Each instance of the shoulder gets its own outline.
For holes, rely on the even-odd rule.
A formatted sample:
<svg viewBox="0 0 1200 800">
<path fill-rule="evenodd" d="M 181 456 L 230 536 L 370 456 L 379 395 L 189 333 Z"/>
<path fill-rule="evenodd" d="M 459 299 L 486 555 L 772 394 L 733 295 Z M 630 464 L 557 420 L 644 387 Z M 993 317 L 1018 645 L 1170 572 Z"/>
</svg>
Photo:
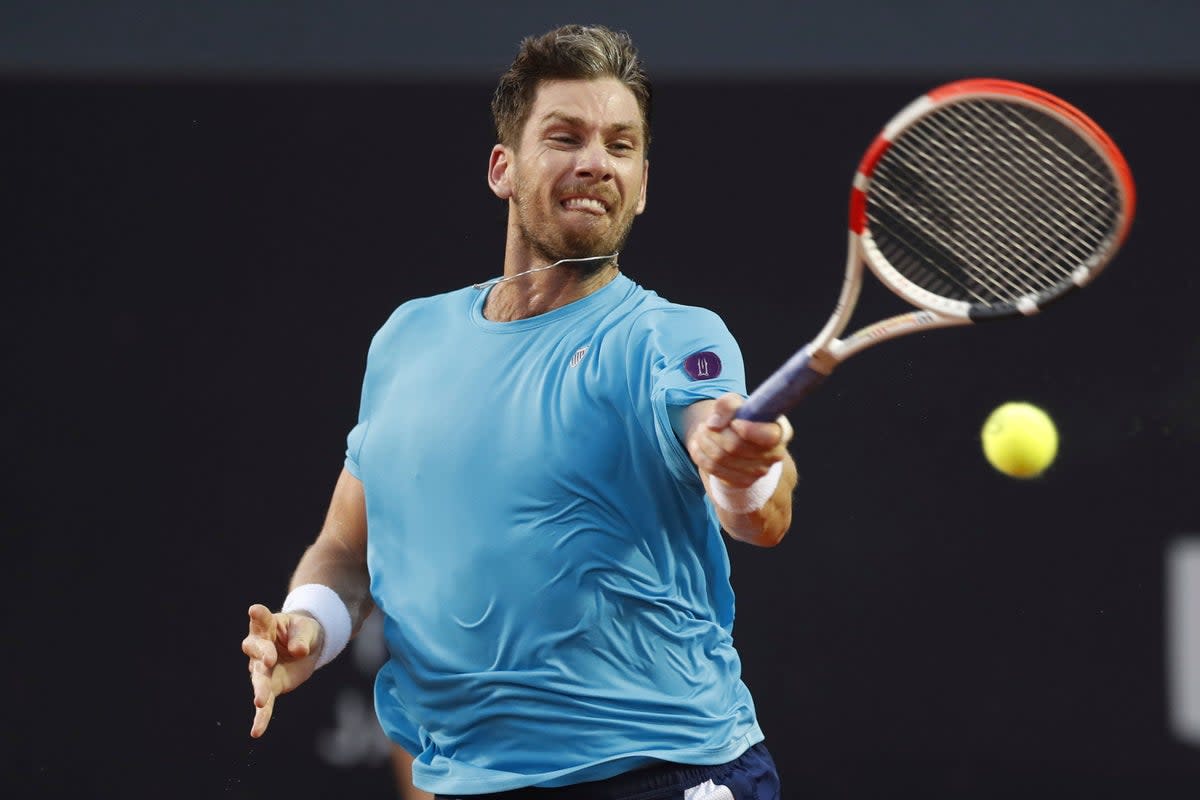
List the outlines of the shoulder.
<svg viewBox="0 0 1200 800">
<path fill-rule="evenodd" d="M 717 312 L 709 308 L 673 302 L 650 290 L 635 285 L 635 291 L 631 293 L 624 324 L 633 332 L 668 332 L 674 330 L 682 330 L 694 333 L 698 330 L 728 331 L 726 324 Z"/>
<path fill-rule="evenodd" d="M 469 307 L 477 291 L 472 286 L 447 292 L 408 300 L 394 309 L 375 335 L 375 340 L 384 339 L 395 335 L 412 325 L 435 324 L 438 319 L 455 309 Z"/>
<path fill-rule="evenodd" d="M 630 341 L 641 342 L 656 349 L 668 352 L 697 347 L 700 343 L 736 346 L 733 335 L 720 315 L 714 310 L 704 307 L 687 305 L 671 302 L 655 296 L 653 300 L 642 305 L 629 317 Z"/>
<path fill-rule="evenodd" d="M 743 368 L 739 345 L 720 315 L 712 309 L 673 302 L 640 287 L 638 293 L 627 298 L 621 322 L 624 346 L 618 350 L 626 361 L 628 374 L 646 376 L 669 376 L 677 373 L 681 381 L 712 377 L 720 374 L 741 375 Z M 699 358 L 707 361 L 692 371 L 688 364 Z"/>
</svg>

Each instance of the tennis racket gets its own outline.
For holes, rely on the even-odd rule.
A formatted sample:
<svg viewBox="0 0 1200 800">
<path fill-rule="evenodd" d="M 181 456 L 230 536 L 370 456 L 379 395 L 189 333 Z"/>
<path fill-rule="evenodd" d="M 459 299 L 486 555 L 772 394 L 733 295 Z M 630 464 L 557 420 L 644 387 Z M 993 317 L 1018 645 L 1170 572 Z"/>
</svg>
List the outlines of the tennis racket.
<svg viewBox="0 0 1200 800">
<path fill-rule="evenodd" d="M 1087 285 L 1098 275 L 1124 242 L 1134 216 L 1135 188 L 1128 164 L 1110 137 L 1083 112 L 1059 98 L 1033 86 L 997 79 L 968 79 L 937 87 L 906 106 L 882 130 L 861 159 L 851 189 L 848 254 L 842 288 L 833 314 L 818 335 L 757 387 L 737 413 L 738 418 L 769 422 L 794 407 L 824 381 L 839 363 L 875 344 L 915 332 L 1035 314 L 1056 299 Z M 857 304 L 866 264 L 890 290 L 918 309 L 873 323 L 840 339 Z"/>
</svg>

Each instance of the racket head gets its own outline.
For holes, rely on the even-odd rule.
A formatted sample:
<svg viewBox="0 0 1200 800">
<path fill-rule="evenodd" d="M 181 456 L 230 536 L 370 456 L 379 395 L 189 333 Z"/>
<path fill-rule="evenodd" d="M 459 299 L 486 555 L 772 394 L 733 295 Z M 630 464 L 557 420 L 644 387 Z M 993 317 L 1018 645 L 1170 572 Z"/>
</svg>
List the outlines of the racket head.
<svg viewBox="0 0 1200 800">
<path fill-rule="evenodd" d="M 851 193 L 850 228 L 861 258 L 883 283 L 908 302 L 946 316 L 974 321 L 1031 314 L 1092 281 L 1111 260 L 1125 240 L 1134 216 L 1136 194 L 1132 175 L 1124 156 L 1101 127 L 1075 106 L 1035 86 L 999 79 L 966 79 L 939 86 L 906 106 L 885 126 L 860 161 Z"/>
</svg>

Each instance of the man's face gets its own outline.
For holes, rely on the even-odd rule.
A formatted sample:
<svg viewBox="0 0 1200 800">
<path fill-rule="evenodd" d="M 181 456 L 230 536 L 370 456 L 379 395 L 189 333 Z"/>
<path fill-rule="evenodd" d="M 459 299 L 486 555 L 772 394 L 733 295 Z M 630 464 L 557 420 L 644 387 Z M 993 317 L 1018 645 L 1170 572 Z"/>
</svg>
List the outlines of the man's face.
<svg viewBox="0 0 1200 800">
<path fill-rule="evenodd" d="M 605 255 L 621 249 L 634 219 L 644 209 L 648 165 L 642 116 L 634 94 L 614 78 L 592 80 L 560 80 L 541 83 L 516 150 L 498 145 L 493 151 L 490 177 L 494 192 L 511 200 L 512 219 L 521 238 L 533 253 L 549 261 Z"/>
</svg>

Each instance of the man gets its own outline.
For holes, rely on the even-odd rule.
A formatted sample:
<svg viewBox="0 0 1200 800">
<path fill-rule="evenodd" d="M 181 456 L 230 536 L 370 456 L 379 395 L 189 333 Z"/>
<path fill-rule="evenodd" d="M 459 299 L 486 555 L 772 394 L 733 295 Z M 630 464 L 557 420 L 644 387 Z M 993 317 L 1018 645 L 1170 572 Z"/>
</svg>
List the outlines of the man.
<svg viewBox="0 0 1200 800">
<path fill-rule="evenodd" d="M 789 528 L 796 468 L 786 450 L 792 431 L 785 418 L 764 424 L 732 419 L 746 392 L 740 352 L 721 319 L 707 310 L 671 304 L 620 274 L 617 257 L 634 219 L 646 206 L 651 91 L 629 37 L 601 27 L 567 26 L 525 41 L 492 101 L 499 141 L 491 153 L 487 182 L 509 209 L 503 275 L 484 284 L 403 304 L 377 333 L 369 349 L 359 417 L 323 528 L 299 562 L 281 612 L 253 605 L 243 650 L 249 658 L 256 713 L 251 736 L 265 732 L 277 696 L 295 688 L 336 655 L 375 605 L 383 612 L 390 657 L 376 679 L 376 710 L 388 735 L 414 756 L 414 784 L 441 797 L 668 798 L 778 798 L 778 779 L 732 644 L 733 599 L 722 529 L 739 541 L 773 547 Z"/>
</svg>

